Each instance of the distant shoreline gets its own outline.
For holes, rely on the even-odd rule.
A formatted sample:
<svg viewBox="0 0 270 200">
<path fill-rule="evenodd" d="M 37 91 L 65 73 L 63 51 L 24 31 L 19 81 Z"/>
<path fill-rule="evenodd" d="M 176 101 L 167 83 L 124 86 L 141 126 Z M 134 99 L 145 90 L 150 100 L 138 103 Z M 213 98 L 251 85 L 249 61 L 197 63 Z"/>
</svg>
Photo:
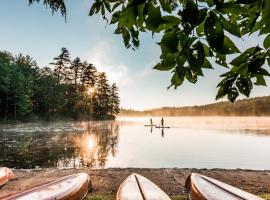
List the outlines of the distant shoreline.
<svg viewBox="0 0 270 200">
<path fill-rule="evenodd" d="M 130 109 L 121 109 L 119 117 L 124 117 L 157 116 L 172 116 L 176 117 L 185 116 L 237 116 L 244 116 L 242 117 L 251 116 L 270 116 L 270 96 L 266 96 L 264 97 L 258 97 L 247 99 L 235 101 L 234 103 L 228 102 L 219 102 L 211 104 L 196 106 L 172 107 L 164 107 L 152 109 L 141 111 Z"/>
<path fill-rule="evenodd" d="M 183 168 L 163 168 L 159 169 L 143 168 L 120 168 L 98 169 L 91 169 L 87 168 L 79 169 L 58 169 L 51 168 L 47 169 L 31 170 L 14 169 L 15 178 L 7 184 L 0 188 L 0 196 L 6 195 L 39 185 L 63 176 L 75 173 L 84 172 L 88 173 L 90 175 L 93 185 L 93 192 L 88 195 L 89 200 L 92 196 L 101 197 L 106 197 L 106 199 L 113 199 L 120 184 L 128 175 L 134 172 L 141 174 L 151 180 L 155 183 L 174 199 L 186 199 L 187 195 L 184 188 L 185 181 L 189 174 L 193 172 L 203 174 L 229 184 L 237 187 L 246 191 L 267 198 L 263 195 L 270 193 L 270 170 L 254 170 L 232 169 L 205 169 Z"/>
</svg>

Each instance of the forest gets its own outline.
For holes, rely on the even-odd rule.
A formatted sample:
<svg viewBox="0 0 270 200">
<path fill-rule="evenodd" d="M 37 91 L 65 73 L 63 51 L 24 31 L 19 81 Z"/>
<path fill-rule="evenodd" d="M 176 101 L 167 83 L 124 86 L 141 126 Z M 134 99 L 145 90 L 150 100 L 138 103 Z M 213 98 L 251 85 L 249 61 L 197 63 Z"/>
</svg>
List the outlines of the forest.
<svg viewBox="0 0 270 200">
<path fill-rule="evenodd" d="M 21 54 L 15 55 L 6 51 L 0 51 L 0 121 L 29 121 L 46 120 L 46 121 L 67 119 L 76 120 L 87 120 L 91 119 L 95 120 L 114 119 L 119 112 L 120 99 L 118 93 L 119 89 L 115 83 L 110 85 L 105 72 L 98 72 L 94 65 L 82 60 L 78 57 L 72 60 L 68 49 L 62 47 L 60 55 L 54 57 L 49 67 L 39 67 L 36 61 L 32 59 L 29 55 L 25 56 Z"/>
<path fill-rule="evenodd" d="M 259 97 L 241 100 L 238 100 L 233 103 L 227 101 L 199 106 L 174 107 L 165 107 L 148 110 L 142 111 L 137 111 L 130 109 L 122 109 L 119 116 L 270 116 L 269 103 L 270 105 L 270 95 L 265 97 Z"/>
</svg>

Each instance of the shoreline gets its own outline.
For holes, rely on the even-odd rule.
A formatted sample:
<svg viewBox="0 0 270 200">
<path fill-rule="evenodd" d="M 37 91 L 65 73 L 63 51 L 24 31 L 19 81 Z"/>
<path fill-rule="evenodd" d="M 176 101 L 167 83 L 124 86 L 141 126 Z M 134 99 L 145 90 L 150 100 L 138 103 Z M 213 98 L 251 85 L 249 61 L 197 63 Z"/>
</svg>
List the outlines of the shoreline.
<svg viewBox="0 0 270 200">
<path fill-rule="evenodd" d="M 89 200 L 93 196 L 104 197 L 104 199 L 112 199 L 115 195 L 120 184 L 127 176 L 134 172 L 141 174 L 152 181 L 174 199 L 177 197 L 176 199 L 184 199 L 188 196 L 184 187 L 186 179 L 190 173 L 199 173 L 216 179 L 256 195 L 270 194 L 270 170 L 255 170 L 233 169 L 205 169 L 183 168 L 162 168 L 158 169 L 148 168 L 119 168 L 97 169 L 84 168 L 80 169 L 62 169 L 48 168 L 46 169 L 33 169 L 29 170 L 25 169 L 13 169 L 15 177 L 8 183 L 0 188 L 0 196 L 3 196 L 14 193 L 52 181 L 63 176 L 75 173 L 84 172 L 88 173 L 91 178 L 93 186 L 93 192 L 88 194 Z"/>
</svg>

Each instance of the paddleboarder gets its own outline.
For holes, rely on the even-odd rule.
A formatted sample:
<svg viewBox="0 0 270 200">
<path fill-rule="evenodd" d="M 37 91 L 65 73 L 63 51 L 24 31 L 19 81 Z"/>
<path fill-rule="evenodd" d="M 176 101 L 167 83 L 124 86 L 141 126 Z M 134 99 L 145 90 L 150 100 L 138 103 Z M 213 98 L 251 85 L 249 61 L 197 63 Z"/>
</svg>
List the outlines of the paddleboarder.
<svg viewBox="0 0 270 200">
<path fill-rule="evenodd" d="M 164 120 L 162 116 L 161 122 L 161 126 L 164 127 Z"/>
<path fill-rule="evenodd" d="M 153 125 L 153 121 L 151 117 L 150 119 L 150 125 L 152 126 Z"/>
</svg>

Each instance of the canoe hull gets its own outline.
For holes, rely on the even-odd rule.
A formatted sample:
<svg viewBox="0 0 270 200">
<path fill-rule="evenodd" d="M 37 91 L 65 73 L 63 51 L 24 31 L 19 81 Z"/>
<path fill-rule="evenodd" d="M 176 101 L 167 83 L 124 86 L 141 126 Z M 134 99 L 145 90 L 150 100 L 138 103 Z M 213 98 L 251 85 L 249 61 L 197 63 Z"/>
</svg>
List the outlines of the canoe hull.
<svg viewBox="0 0 270 200">
<path fill-rule="evenodd" d="M 164 191 L 163 191 L 157 186 L 152 182 L 146 178 L 138 174 L 134 173 L 127 177 L 121 184 L 117 192 L 116 200 L 170 200 L 170 199 Z"/>
<path fill-rule="evenodd" d="M 14 177 L 14 175 L 12 171 L 10 171 L 12 170 L 6 167 L 1 167 L 0 170 L 0 186 L 4 185 L 5 184 Z"/>
<path fill-rule="evenodd" d="M 190 196 L 190 200 L 244 200 L 263 200 L 263 199 L 254 195 L 239 189 L 232 186 L 216 180 L 212 178 L 201 175 L 200 174 L 192 173 L 188 178 L 185 184 L 186 188 L 189 192 Z"/>
<path fill-rule="evenodd" d="M 45 200 L 55 199 L 60 200 L 80 200 L 84 198 L 87 194 L 89 190 L 92 186 L 90 178 L 88 174 L 84 173 L 77 173 L 79 174 L 75 174 L 64 177 L 52 182 L 36 187 L 32 188 L 16 194 L 3 198 L 5 200 L 36 200 L 34 199 Z"/>
</svg>

